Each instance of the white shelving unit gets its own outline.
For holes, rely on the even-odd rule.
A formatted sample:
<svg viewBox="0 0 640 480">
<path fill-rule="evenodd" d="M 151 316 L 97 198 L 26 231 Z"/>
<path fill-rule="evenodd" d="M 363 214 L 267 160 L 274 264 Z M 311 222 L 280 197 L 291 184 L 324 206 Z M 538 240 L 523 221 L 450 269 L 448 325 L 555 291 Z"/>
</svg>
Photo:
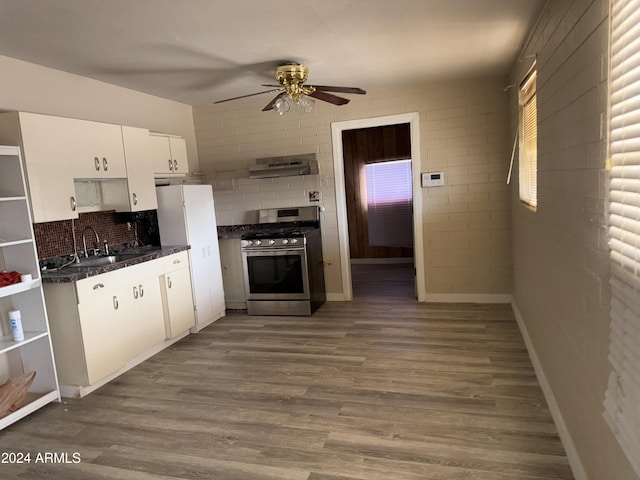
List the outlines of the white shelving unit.
<svg viewBox="0 0 640 480">
<path fill-rule="evenodd" d="M 29 371 L 36 371 L 36 377 L 22 406 L 14 412 L 0 419 L 0 430 L 8 426 L 52 401 L 61 401 L 40 274 L 21 157 L 19 148 L 11 146 L 0 146 L 0 237 L 0 271 L 16 271 L 22 274 L 32 274 L 32 280 L 0 288 L 0 384 L 8 379 Z M 23 341 L 17 342 L 12 340 L 8 312 L 14 309 L 20 309 L 25 337 Z"/>
</svg>

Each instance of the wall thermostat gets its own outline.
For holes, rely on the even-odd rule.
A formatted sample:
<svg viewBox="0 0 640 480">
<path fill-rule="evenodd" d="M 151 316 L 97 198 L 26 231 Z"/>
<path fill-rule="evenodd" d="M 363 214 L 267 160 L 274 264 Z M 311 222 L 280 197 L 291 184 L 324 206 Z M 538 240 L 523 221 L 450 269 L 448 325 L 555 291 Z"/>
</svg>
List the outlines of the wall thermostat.
<svg viewBox="0 0 640 480">
<path fill-rule="evenodd" d="M 444 172 L 440 171 L 441 172 L 426 172 L 421 174 L 422 187 L 426 187 L 443 186 L 444 184 Z"/>
</svg>

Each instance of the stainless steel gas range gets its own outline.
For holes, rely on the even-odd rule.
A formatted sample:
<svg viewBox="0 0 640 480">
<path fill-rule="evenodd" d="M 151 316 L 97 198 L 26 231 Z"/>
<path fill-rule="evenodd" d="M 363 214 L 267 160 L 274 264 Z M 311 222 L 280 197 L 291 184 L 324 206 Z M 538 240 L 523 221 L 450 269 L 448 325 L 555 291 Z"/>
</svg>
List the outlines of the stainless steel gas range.
<svg viewBox="0 0 640 480">
<path fill-rule="evenodd" d="M 249 315 L 310 315 L 325 302 L 324 268 L 322 250 L 319 210 L 316 206 L 259 210 L 259 222 L 263 228 L 243 235 L 241 241 L 245 286 L 247 294 L 247 310 Z"/>
</svg>

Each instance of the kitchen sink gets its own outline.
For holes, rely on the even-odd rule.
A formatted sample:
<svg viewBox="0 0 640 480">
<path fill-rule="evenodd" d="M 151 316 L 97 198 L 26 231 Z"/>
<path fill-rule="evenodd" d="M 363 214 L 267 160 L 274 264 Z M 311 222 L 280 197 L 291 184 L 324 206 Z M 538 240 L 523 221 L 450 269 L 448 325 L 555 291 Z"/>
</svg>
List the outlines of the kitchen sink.
<svg viewBox="0 0 640 480">
<path fill-rule="evenodd" d="M 103 266 L 123 262 L 142 255 L 138 253 L 130 253 L 128 254 L 121 254 L 97 257 L 82 258 L 79 263 L 73 263 L 66 268 L 89 268 Z"/>
</svg>

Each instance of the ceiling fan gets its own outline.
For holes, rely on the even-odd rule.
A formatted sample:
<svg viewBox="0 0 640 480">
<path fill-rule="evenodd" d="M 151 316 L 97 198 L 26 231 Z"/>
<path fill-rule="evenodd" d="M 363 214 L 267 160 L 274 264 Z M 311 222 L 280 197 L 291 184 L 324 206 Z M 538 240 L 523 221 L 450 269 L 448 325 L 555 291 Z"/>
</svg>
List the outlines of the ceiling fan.
<svg viewBox="0 0 640 480">
<path fill-rule="evenodd" d="M 261 111 L 266 111 L 274 109 L 281 115 L 288 111 L 292 102 L 302 111 L 308 112 L 312 109 L 314 101 L 306 97 L 324 101 L 336 105 L 345 105 L 351 100 L 327 92 L 358 94 L 366 94 L 365 90 L 355 87 L 304 85 L 308 78 L 309 67 L 295 63 L 288 63 L 275 68 L 275 77 L 279 85 L 262 84 L 266 87 L 277 87 L 264 91 L 212 102 L 216 104 L 268 93 L 279 92 Z"/>
</svg>

